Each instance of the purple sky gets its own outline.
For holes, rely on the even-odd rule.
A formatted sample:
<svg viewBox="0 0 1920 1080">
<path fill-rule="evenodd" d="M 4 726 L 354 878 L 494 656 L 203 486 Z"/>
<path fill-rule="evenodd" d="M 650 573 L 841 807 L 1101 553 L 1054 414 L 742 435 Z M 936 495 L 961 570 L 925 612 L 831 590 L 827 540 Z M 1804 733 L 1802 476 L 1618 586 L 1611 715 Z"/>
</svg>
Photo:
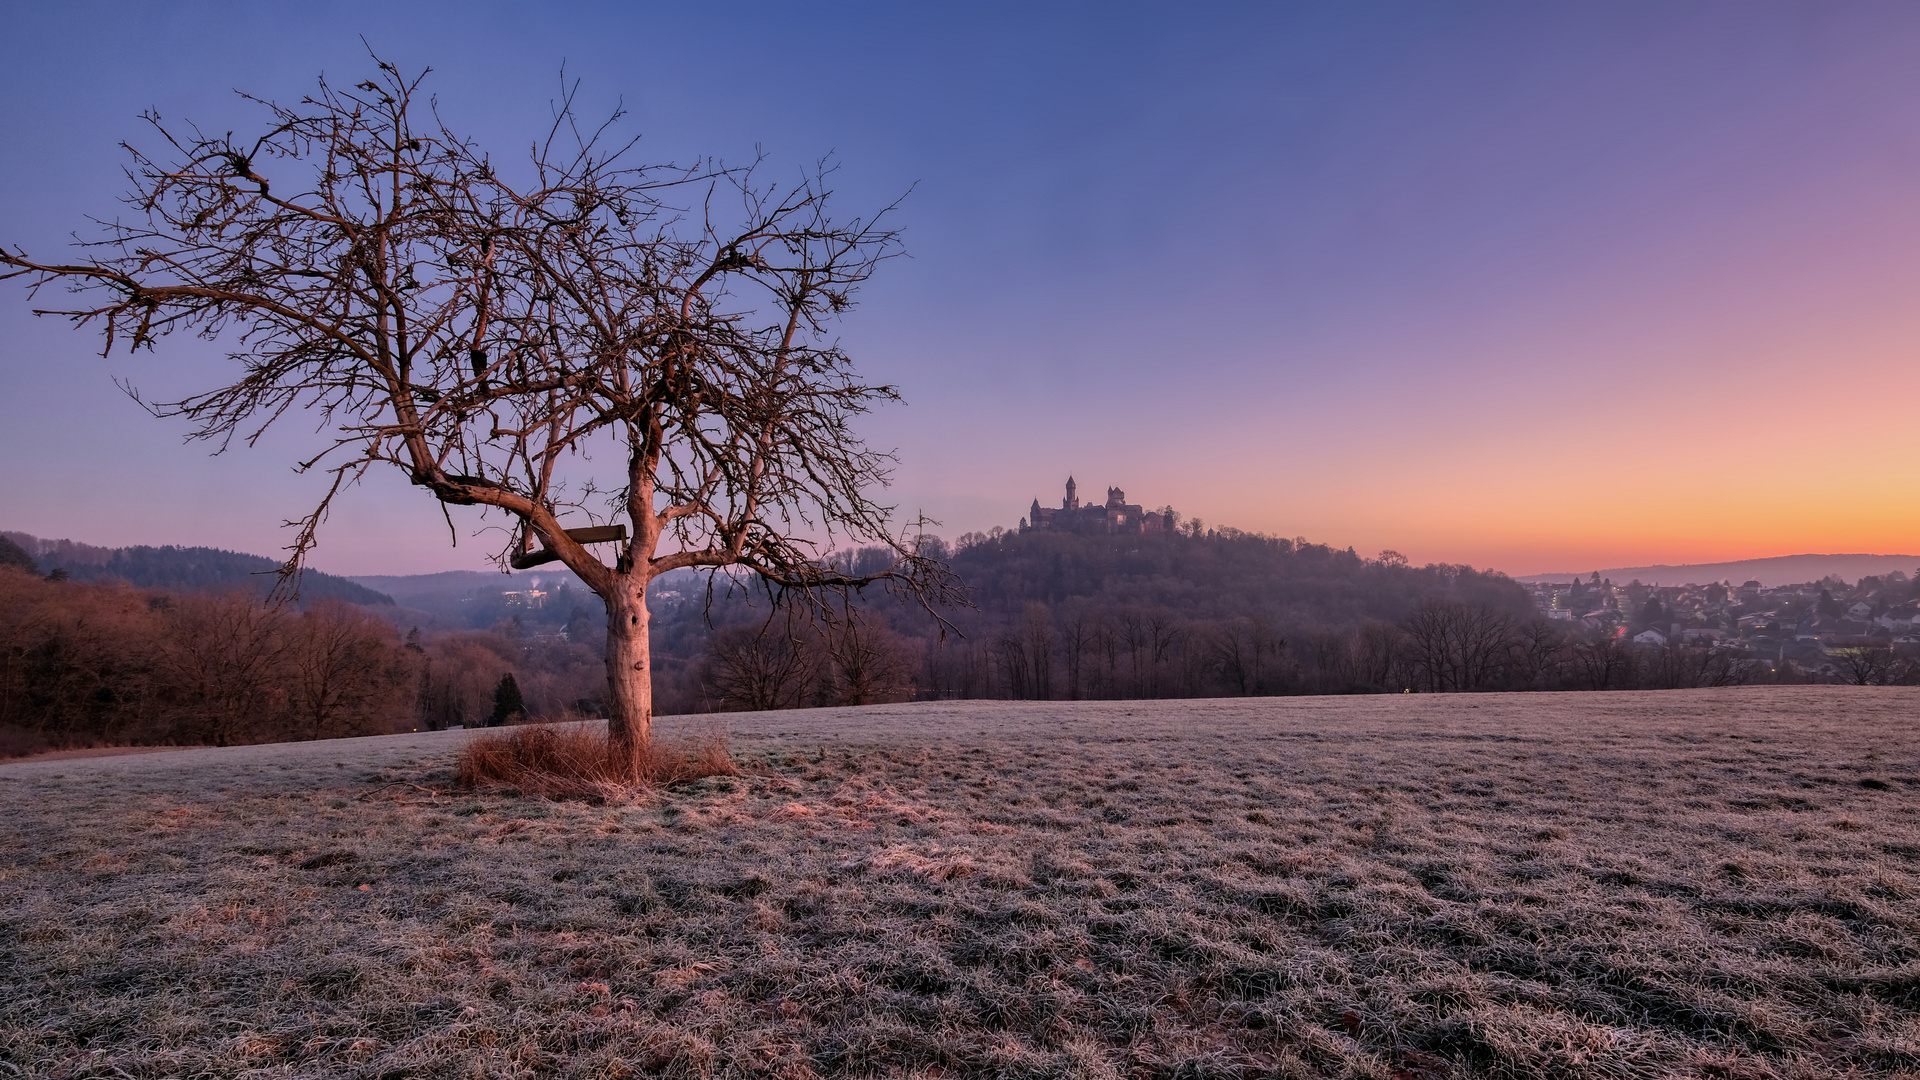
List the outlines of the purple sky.
<svg viewBox="0 0 1920 1080">
<path fill-rule="evenodd" d="M 648 157 L 748 159 L 759 145 L 784 166 L 838 153 L 843 206 L 864 211 L 918 184 L 902 211 L 909 251 L 866 290 L 843 338 L 868 373 L 902 386 L 910 405 L 875 416 L 865 431 L 902 458 L 892 500 L 944 520 L 944 534 L 1014 523 L 1034 496 L 1056 503 L 1065 475 L 1217 523 L 1524 573 L 1626 564 L 1920 547 L 1920 456 L 1911 453 L 1920 289 L 1920 8 L 1912 4 L 1422 4 L 1088 5 L 298 4 L 6 5 L 0 58 L 0 241 L 49 258 L 121 191 L 119 140 L 142 140 L 141 109 L 240 132 L 258 120 L 230 91 L 295 99 L 322 73 L 348 83 L 367 73 L 362 37 L 403 68 L 434 67 L 431 85 L 456 125 L 504 154 L 532 138 L 566 64 L 591 112 L 624 99 Z M 0 284 L 0 457 L 7 465 L 0 527 L 103 544 L 207 544 L 271 554 L 315 490 L 288 467 L 315 436 L 294 424 L 257 447 L 211 458 L 113 389 L 118 376 L 158 399 L 215 383 L 226 364 L 209 345 L 171 340 L 152 356 L 98 360 L 96 338 L 28 315 L 18 288 Z M 312 564 L 346 574 L 479 568 L 490 537 L 450 546 L 437 508 L 394 475 L 361 489 L 335 514 Z"/>
</svg>

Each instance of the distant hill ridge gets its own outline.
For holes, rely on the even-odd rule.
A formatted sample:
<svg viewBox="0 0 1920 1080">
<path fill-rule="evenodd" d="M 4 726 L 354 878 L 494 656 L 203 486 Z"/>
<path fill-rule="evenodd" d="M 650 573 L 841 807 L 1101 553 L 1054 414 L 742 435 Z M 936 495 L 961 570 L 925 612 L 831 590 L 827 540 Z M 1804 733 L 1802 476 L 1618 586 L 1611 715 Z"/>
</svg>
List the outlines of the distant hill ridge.
<svg viewBox="0 0 1920 1080">
<path fill-rule="evenodd" d="M 1818 581 L 1832 574 L 1853 583 L 1868 575 L 1883 575 L 1896 570 L 1912 575 L 1920 568 L 1920 555 L 1900 554 L 1801 554 L 1717 563 L 1642 566 L 1532 575 L 1513 578 L 1522 583 L 1566 582 L 1595 573 L 1620 585 L 1635 580 L 1647 585 L 1673 586 L 1731 580 L 1736 585 L 1753 579 L 1768 587 Z"/>
<path fill-rule="evenodd" d="M 22 532 L 0 532 L 32 556 L 42 574 L 62 568 L 71 579 L 81 581 L 121 580 L 137 587 L 197 592 L 245 589 L 264 592 L 273 586 L 273 573 L 281 564 L 267 557 L 206 547 L 140 546 L 112 549 L 62 540 L 45 540 Z M 362 605 L 393 605 L 392 597 L 341 577 L 308 569 L 300 578 L 300 594 L 302 601 L 333 600 Z"/>
</svg>

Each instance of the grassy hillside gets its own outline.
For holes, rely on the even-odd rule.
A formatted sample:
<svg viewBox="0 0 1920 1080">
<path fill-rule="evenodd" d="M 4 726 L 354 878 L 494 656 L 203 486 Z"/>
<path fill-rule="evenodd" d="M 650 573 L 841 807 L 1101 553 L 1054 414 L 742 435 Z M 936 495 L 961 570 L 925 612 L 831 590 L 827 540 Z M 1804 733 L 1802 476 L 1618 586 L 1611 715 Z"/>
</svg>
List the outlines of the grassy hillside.
<svg viewBox="0 0 1920 1080">
<path fill-rule="evenodd" d="M 625 805 L 530 801 L 449 790 L 458 733 L 0 766 L 0 971 L 0 1061 L 23 1075 L 1342 1077 L 1828 1077 L 1909 1075 L 1920 1063 L 1920 872 L 1918 691 L 1795 686 L 1675 693 L 1480 695 L 1109 703 L 951 703 L 729 716 L 746 778 L 710 780 Z"/>
</svg>

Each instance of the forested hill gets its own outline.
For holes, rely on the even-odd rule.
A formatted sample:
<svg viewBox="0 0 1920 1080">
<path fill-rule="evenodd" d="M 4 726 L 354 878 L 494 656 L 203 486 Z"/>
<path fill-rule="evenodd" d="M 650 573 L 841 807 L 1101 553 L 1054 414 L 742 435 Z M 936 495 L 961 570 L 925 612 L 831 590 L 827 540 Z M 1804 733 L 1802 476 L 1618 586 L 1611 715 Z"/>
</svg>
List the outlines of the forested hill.
<svg viewBox="0 0 1920 1080">
<path fill-rule="evenodd" d="M 1019 614 L 1030 603 L 1055 608 L 1070 602 L 1168 609 L 1190 619 L 1216 620 L 1252 617 L 1301 628 L 1350 628 L 1370 619 L 1399 622 L 1424 598 L 1441 597 L 1485 605 L 1524 617 L 1533 610 L 1530 599 L 1521 587 L 1500 573 L 1446 565 L 1412 566 L 1390 552 L 1383 559 L 1366 559 L 1349 549 L 1224 530 L 1197 536 L 1183 534 L 1131 536 L 1083 535 L 1044 532 L 1006 533 L 991 538 L 971 533 L 950 556 L 950 565 L 969 587 L 971 598 L 988 621 Z"/>
<path fill-rule="evenodd" d="M 18 532 L 7 535 L 33 556 L 42 574 L 64 569 L 69 579 L 81 581 L 121 580 L 137 587 L 183 592 L 217 592 L 243 589 L 264 592 L 272 587 L 278 563 L 266 557 L 205 547 L 147 546 L 105 549 L 56 541 L 44 541 Z M 301 601 L 336 600 L 359 605 L 393 605 L 392 598 L 341 577 L 307 570 L 300 579 Z"/>
<path fill-rule="evenodd" d="M 1474 675 L 1445 684 L 1451 688 L 1528 684 L 1529 675 L 1484 676 L 1483 651 L 1508 659 L 1520 626 L 1538 630 L 1529 594 L 1502 574 L 1461 566 L 1413 566 L 1392 552 L 1370 559 L 1329 546 L 1226 530 L 1189 530 L 1132 536 L 1044 531 L 964 535 L 954 546 L 923 536 L 920 553 L 946 560 L 974 603 L 942 612 L 957 633 L 939 634 L 926 616 L 870 595 L 867 627 L 848 622 L 806 631 L 796 643 L 785 628 L 772 635 L 727 613 L 712 634 L 676 642 L 688 674 L 672 691 L 694 707 L 775 708 L 804 704 L 859 704 L 917 694 L 936 698 L 1105 699 L 1293 693 L 1383 692 L 1425 686 L 1411 627 L 1439 620 L 1449 631 L 1448 647 L 1464 643 L 1457 629 L 1472 631 Z M 859 575 L 886 566 L 886 551 L 839 552 L 835 560 Z"/>
</svg>

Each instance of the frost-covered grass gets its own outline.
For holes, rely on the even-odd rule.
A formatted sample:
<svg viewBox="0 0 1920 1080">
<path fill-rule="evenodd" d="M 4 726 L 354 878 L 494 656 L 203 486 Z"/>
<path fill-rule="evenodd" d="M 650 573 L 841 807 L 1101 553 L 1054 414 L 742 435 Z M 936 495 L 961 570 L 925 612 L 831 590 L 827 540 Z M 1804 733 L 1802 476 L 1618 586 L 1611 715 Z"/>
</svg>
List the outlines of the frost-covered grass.
<svg viewBox="0 0 1920 1080">
<path fill-rule="evenodd" d="M 1920 1067 L 1920 692 L 1790 686 L 1695 692 L 1049 704 L 959 703 L 729 716 L 734 757 L 747 770 L 629 802 L 540 801 L 450 791 L 461 733 L 0 765 L 0 1076 L 737 1076 L 1889 1076 Z"/>
</svg>

